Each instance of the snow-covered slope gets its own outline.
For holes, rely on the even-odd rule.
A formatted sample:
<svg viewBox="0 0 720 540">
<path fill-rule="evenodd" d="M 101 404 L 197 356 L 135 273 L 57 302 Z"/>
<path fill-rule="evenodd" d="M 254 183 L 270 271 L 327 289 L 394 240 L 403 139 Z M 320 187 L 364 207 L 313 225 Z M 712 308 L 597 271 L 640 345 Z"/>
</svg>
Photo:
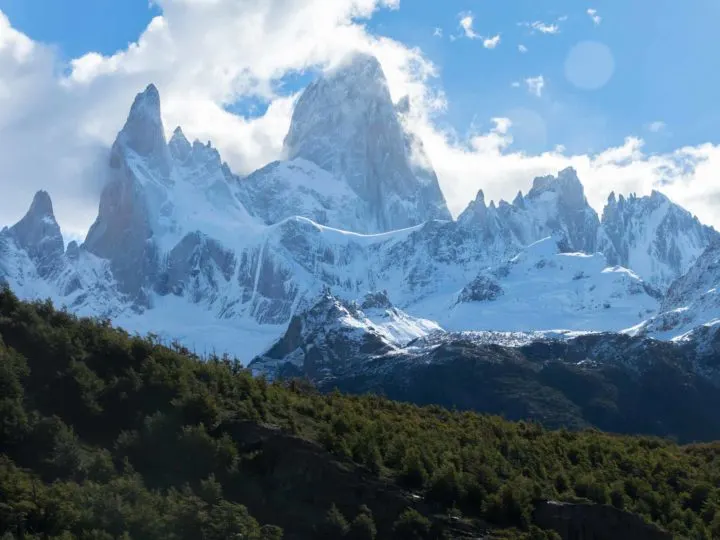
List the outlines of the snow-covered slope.
<svg viewBox="0 0 720 540">
<path fill-rule="evenodd" d="M 694 330 L 700 327 L 714 328 L 720 332 L 720 241 L 716 241 L 701 255 L 687 273 L 672 283 L 662 304 L 659 314 L 627 331 L 632 334 L 645 334 L 662 339 L 685 339 L 688 334 L 694 334 Z"/>
<path fill-rule="evenodd" d="M 656 312 L 659 304 L 658 295 L 631 271 L 621 267 L 609 267 L 603 255 L 561 251 L 563 242 L 557 238 L 549 237 L 531 245 L 503 264 L 485 270 L 467 284 L 459 293 L 427 299 L 414 306 L 414 312 L 435 320 L 450 330 L 486 330 L 521 331 L 540 330 L 617 331 L 642 321 Z"/>
<path fill-rule="evenodd" d="M 603 212 L 602 222 L 605 238 L 600 247 L 612 264 L 617 264 L 630 268 L 650 284 L 664 290 L 676 279 L 683 275 L 713 241 L 720 239 L 720 235 L 712 228 L 702 225 L 696 217 L 672 202 L 657 190 L 647 197 L 631 195 L 627 198 L 612 193 Z"/>
<path fill-rule="evenodd" d="M 361 231 L 364 226 L 364 203 L 359 197 L 346 183 L 309 161 L 298 158 L 290 161 L 273 162 L 237 182 L 235 192 L 244 205 L 254 216 L 267 225 L 272 225 L 292 216 L 302 216 L 310 219 L 321 225 L 337 226 L 341 223 L 346 230 Z"/>
</svg>

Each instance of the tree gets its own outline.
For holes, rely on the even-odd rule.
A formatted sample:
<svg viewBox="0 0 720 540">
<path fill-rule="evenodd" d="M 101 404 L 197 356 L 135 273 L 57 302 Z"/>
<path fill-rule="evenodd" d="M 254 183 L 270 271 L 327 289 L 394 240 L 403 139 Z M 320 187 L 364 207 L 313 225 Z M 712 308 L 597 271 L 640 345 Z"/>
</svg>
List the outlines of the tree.
<svg viewBox="0 0 720 540">
<path fill-rule="evenodd" d="M 400 540 L 422 540 L 429 536 L 431 525 L 429 520 L 413 509 L 408 509 L 403 512 L 393 526 L 393 534 L 395 539 Z"/>
<path fill-rule="evenodd" d="M 352 522 L 350 526 L 347 538 L 353 540 L 374 540 L 377 535 L 377 531 L 371 510 L 366 506 L 364 504 L 359 513 Z"/>
<path fill-rule="evenodd" d="M 346 519 L 334 503 L 327 514 L 318 531 L 318 538 L 327 540 L 331 540 L 344 537 L 349 532 L 349 526 Z"/>
</svg>

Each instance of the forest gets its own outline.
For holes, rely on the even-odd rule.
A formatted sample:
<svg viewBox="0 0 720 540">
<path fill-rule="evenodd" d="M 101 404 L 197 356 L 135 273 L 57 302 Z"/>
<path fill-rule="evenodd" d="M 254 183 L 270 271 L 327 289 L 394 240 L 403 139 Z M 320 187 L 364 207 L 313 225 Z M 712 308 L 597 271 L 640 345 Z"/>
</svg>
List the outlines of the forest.
<svg viewBox="0 0 720 540">
<path fill-rule="evenodd" d="M 349 396 L 336 392 L 322 393 L 304 380 L 271 383 L 253 376 L 238 362 L 226 357 L 199 358 L 177 343 L 163 346 L 156 336 L 135 336 L 113 327 L 108 320 L 80 318 L 53 307 L 50 302 L 24 303 L 7 288 L 0 289 L 0 539 L 275 539 L 283 538 L 414 539 L 479 537 L 551 539 L 561 537 L 556 531 L 542 529 L 536 518 L 537 501 L 587 502 L 627 512 L 680 538 L 720 538 L 720 443 L 681 445 L 662 438 L 614 435 L 594 430 L 547 430 L 532 422 L 509 422 L 499 417 L 396 402 L 375 395 Z"/>
</svg>

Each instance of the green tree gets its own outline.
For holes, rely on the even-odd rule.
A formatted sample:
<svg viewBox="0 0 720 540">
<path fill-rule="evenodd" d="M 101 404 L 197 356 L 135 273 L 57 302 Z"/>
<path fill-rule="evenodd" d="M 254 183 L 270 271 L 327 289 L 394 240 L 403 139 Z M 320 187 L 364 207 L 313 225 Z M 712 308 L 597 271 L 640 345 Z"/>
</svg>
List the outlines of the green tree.
<svg viewBox="0 0 720 540">
<path fill-rule="evenodd" d="M 337 507 L 333 504 L 327 513 L 324 520 L 321 524 L 318 530 L 318 538 L 328 540 L 345 537 L 349 530 L 349 526 L 347 520 Z"/>
<path fill-rule="evenodd" d="M 420 540 L 428 538 L 430 532 L 431 524 L 428 519 L 413 509 L 408 509 L 403 512 L 393 525 L 393 538 L 400 540 Z"/>
</svg>

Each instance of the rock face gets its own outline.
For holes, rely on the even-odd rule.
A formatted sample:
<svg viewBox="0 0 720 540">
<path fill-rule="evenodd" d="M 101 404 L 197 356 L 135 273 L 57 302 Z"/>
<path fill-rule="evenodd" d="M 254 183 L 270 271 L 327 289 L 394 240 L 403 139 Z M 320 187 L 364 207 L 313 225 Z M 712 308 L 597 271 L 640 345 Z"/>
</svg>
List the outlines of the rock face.
<svg viewBox="0 0 720 540">
<path fill-rule="evenodd" d="M 647 523 L 638 515 L 619 510 L 611 506 L 586 503 L 571 503 L 552 501 L 544 501 L 537 503 L 533 515 L 533 521 L 543 528 L 556 531 L 563 539 L 584 540 L 672 540 L 672 535 L 652 524 Z"/>
<path fill-rule="evenodd" d="M 24 250 L 35 265 L 39 276 L 46 279 L 59 270 L 64 250 L 64 243 L 60 228 L 55 219 L 51 199 L 47 192 L 39 190 L 34 197 L 31 206 L 24 217 L 8 231 L 10 237 L 16 242 L 17 246 Z"/>
<path fill-rule="evenodd" d="M 112 148 L 109 166 L 110 178 L 101 195 L 98 217 L 90 229 L 84 244 L 85 250 L 99 257 L 110 261 L 113 272 L 122 292 L 140 299 L 144 287 L 150 284 L 157 273 L 158 253 L 153 237 L 153 221 L 158 221 L 163 203 L 163 188 L 172 182 L 171 175 L 170 155 L 167 148 L 160 115 L 160 98 L 155 86 L 151 85 L 136 97 L 125 125 L 119 134 Z M 152 173 L 141 176 L 135 165 L 139 162 L 146 163 Z"/>
<path fill-rule="evenodd" d="M 360 213 L 362 228 L 356 232 L 381 232 L 409 227 L 431 219 L 451 219 L 434 172 L 427 170 L 425 174 L 417 175 L 411 160 L 411 141 L 406 138 L 390 94 L 385 76 L 379 63 L 374 57 L 362 54 L 355 54 L 329 74 L 309 86 L 298 101 L 285 142 L 289 159 L 301 158 L 312 162 L 347 184 L 363 203 Z"/>
</svg>

